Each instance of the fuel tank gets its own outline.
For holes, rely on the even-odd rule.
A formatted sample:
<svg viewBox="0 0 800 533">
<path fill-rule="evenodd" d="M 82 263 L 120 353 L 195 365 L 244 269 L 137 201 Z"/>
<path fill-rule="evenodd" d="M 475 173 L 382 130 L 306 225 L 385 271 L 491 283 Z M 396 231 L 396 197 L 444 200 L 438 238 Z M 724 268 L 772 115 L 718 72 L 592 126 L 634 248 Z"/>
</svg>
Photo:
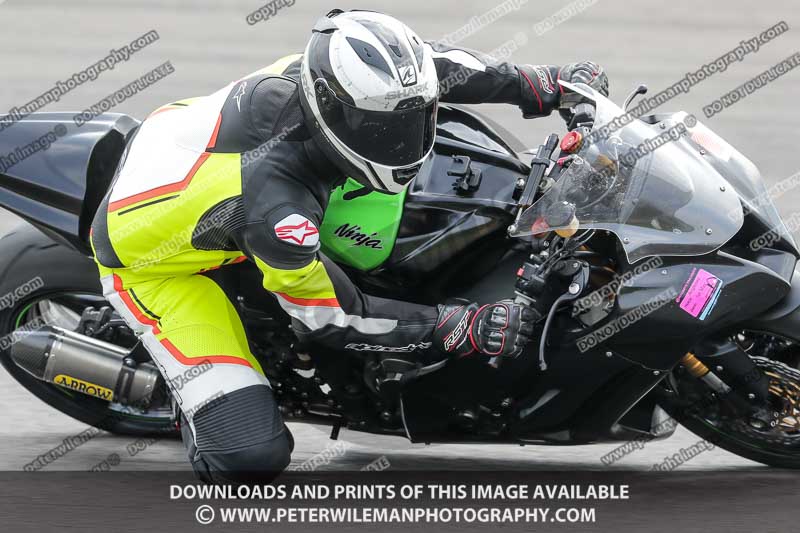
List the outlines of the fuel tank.
<svg viewBox="0 0 800 533">
<path fill-rule="evenodd" d="M 433 155 L 422 167 L 405 195 L 390 196 L 379 193 L 360 194 L 347 184 L 332 196 L 321 231 L 324 250 L 342 264 L 366 287 L 373 287 L 391 295 L 395 289 L 407 298 L 410 289 L 433 300 L 478 280 L 492 269 L 511 246 L 505 231 L 513 219 L 516 203 L 513 197 L 517 181 L 527 176 L 528 169 L 505 140 L 488 122 L 478 115 L 459 107 L 442 105 L 440 109 Z M 473 180 L 472 187 L 458 186 L 467 173 Z"/>
</svg>

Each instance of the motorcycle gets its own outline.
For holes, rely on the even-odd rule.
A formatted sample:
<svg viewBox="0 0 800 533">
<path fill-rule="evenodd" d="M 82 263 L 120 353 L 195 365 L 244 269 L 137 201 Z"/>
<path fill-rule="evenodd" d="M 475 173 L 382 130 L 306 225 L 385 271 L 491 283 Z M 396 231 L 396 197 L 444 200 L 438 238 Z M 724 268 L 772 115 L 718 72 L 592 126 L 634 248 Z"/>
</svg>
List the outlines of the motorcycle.
<svg viewBox="0 0 800 533">
<path fill-rule="evenodd" d="M 261 285 L 258 270 L 248 261 L 206 273 L 234 292 L 254 352 L 272 385 L 287 421 L 330 425 L 334 440 L 341 428 L 428 443 L 499 443 L 569 445 L 669 438 L 675 430 L 671 417 L 699 436 L 743 457 L 772 466 L 800 468 L 800 275 L 795 274 L 800 252 L 777 212 L 754 164 L 686 112 L 632 116 L 626 110 L 643 85 L 620 107 L 587 86 L 564 84 L 588 101 L 574 108 L 564 139 L 552 133 L 527 162 L 512 146 L 521 144 L 482 116 L 457 106 L 441 105 L 433 154 L 405 193 L 390 196 L 369 191 L 350 179 L 333 190 L 320 232 L 323 249 L 365 292 L 431 305 L 456 296 L 484 303 L 512 298 L 540 314 L 534 340 L 517 359 L 474 357 L 442 360 L 426 343 L 398 348 L 355 342 L 342 351 L 297 342 L 287 317 Z M 103 298 L 88 242 L 89 225 L 139 122 L 122 114 L 104 114 L 9 168 L 0 176 L 0 205 L 30 222 L 0 240 L 0 330 L 0 360 L 8 372 L 32 394 L 75 419 L 116 434 L 177 436 L 176 415 L 169 389 L 127 325 Z M 69 113 L 38 113 L 25 118 L 0 136 L 0 154 L 71 120 Z"/>
</svg>

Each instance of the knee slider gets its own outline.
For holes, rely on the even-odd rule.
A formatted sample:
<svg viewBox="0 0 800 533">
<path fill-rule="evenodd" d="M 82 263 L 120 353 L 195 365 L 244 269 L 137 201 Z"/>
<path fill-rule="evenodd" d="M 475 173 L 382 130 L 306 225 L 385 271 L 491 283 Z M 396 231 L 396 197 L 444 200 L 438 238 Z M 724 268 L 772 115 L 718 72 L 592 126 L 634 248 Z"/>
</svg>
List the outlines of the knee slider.
<svg viewBox="0 0 800 533">
<path fill-rule="evenodd" d="M 195 462 L 195 468 L 202 479 L 214 483 L 230 483 L 269 482 L 280 474 L 290 464 L 290 449 L 288 440 L 284 434 L 268 442 L 255 444 L 235 450 L 204 452 L 199 453 Z"/>
</svg>

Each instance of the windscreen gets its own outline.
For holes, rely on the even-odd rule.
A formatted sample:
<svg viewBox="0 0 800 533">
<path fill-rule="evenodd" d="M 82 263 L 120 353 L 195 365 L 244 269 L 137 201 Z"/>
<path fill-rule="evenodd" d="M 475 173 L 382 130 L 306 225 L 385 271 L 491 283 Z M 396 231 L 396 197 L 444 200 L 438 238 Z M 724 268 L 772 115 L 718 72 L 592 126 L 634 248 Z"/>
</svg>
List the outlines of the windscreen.
<svg viewBox="0 0 800 533">
<path fill-rule="evenodd" d="M 679 144 L 696 122 L 688 114 L 683 122 L 657 127 L 629 117 L 615 104 L 587 86 L 562 83 L 567 87 L 583 94 L 597 105 L 593 131 L 584 138 L 580 149 L 565 163 L 566 167 L 559 177 L 534 204 L 523 213 L 513 235 L 528 235 L 551 230 L 572 228 L 608 230 L 618 236 L 631 263 L 655 255 L 701 255 L 715 250 L 736 234 L 743 222 L 741 202 L 735 189 L 699 153 Z"/>
</svg>

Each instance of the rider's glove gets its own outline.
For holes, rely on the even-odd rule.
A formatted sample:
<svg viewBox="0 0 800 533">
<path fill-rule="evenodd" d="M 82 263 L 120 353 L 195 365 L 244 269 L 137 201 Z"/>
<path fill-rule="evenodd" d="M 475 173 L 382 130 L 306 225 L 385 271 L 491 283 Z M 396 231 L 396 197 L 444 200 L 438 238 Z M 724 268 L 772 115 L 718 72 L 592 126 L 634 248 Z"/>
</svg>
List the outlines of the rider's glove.
<svg viewBox="0 0 800 533">
<path fill-rule="evenodd" d="M 585 83 L 606 96 L 608 95 L 608 79 L 602 67 L 589 61 L 568 64 L 560 68 L 553 65 L 518 65 L 523 103 L 521 107 L 525 118 L 535 118 L 549 115 L 555 108 L 568 109 L 586 100 L 583 96 L 563 88 L 557 81 L 561 80 L 572 83 Z"/>
<path fill-rule="evenodd" d="M 590 60 L 577 63 L 573 63 L 563 66 L 559 71 L 559 79 L 565 81 L 575 84 L 582 83 L 587 85 L 605 96 L 609 95 L 609 83 L 608 78 L 603 68 Z M 586 97 L 567 89 L 563 89 L 560 100 L 560 108 L 571 108 L 578 104 L 586 101 Z"/>
<path fill-rule="evenodd" d="M 452 300 L 447 303 L 439 306 L 439 317 L 433 336 L 434 346 L 445 353 L 457 356 L 464 356 L 477 352 L 491 356 L 508 356 L 515 357 L 520 354 L 532 335 L 534 326 L 539 317 L 538 313 L 529 307 L 506 301 L 481 306 L 462 300 Z"/>
</svg>

